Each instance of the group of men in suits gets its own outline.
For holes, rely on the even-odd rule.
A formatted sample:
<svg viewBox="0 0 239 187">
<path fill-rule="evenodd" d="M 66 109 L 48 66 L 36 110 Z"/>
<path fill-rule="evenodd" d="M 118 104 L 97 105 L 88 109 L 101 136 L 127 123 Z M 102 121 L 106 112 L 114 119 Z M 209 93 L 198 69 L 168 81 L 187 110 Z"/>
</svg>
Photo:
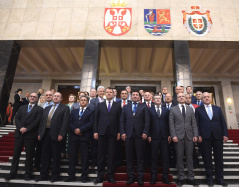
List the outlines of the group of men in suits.
<svg viewBox="0 0 239 187">
<path fill-rule="evenodd" d="M 45 93 L 54 97 L 47 100 L 44 110 L 36 104 L 38 99 L 36 92 L 29 95 L 29 104 L 21 107 L 16 116 L 16 126 L 14 155 L 10 175 L 5 179 L 9 180 L 16 177 L 17 169 L 22 148 L 25 144 L 26 156 L 25 179 L 29 180 L 31 177 L 35 144 L 37 138 L 42 144 L 42 164 L 40 176 L 36 181 L 48 180 L 50 165 L 52 169 L 51 182 L 58 181 L 60 176 L 60 163 L 63 140 L 68 128 L 70 129 L 69 144 L 69 168 L 67 182 L 74 181 L 75 178 L 78 150 L 80 146 L 82 169 L 81 182 L 88 182 L 88 171 L 89 145 L 91 141 L 91 154 L 92 161 L 96 163 L 98 172 L 97 177 L 94 182 L 95 184 L 103 182 L 105 173 L 105 167 L 107 165 L 107 172 L 108 182 L 115 183 L 114 174 L 115 165 L 120 158 L 123 142 L 125 142 L 128 180 L 126 183 L 129 185 L 135 182 L 134 163 L 134 156 L 136 153 L 137 163 L 137 181 L 139 185 L 144 185 L 145 151 L 150 151 L 151 167 L 151 177 L 150 184 L 156 184 L 158 175 L 158 153 L 160 152 L 162 163 L 162 179 L 164 184 L 170 184 L 168 177 L 168 170 L 171 162 L 169 154 L 169 145 L 173 145 L 175 151 L 176 163 L 176 167 L 178 171 L 178 184 L 183 186 L 185 177 L 183 158 L 185 154 L 188 173 L 187 178 L 187 184 L 199 185 L 194 179 L 193 164 L 193 159 L 194 143 L 198 141 L 201 145 L 203 161 L 205 166 L 207 181 L 209 185 L 213 185 L 212 174 L 212 149 L 214 152 L 216 179 L 217 184 L 225 185 L 223 178 L 223 143 L 228 140 L 227 126 L 220 107 L 215 106 L 211 104 L 212 99 L 209 93 L 197 92 L 195 98 L 192 97 L 192 86 L 186 88 L 187 94 L 182 93 L 182 86 L 177 86 L 173 97 L 167 91 L 167 87 L 163 87 L 163 91 L 158 93 L 153 96 L 148 92 L 143 92 L 144 101 L 142 101 L 141 94 L 127 86 L 126 89 L 121 91 L 121 99 L 117 99 L 117 91 L 109 87 L 105 89 L 103 86 L 98 86 L 97 91 L 98 97 L 90 99 L 89 97 L 83 94 L 79 97 L 79 103 L 74 104 L 75 108 L 70 111 L 68 106 L 61 104 L 62 97 L 61 93 L 57 92 L 53 94 L 48 91 Z M 107 163 L 105 166 L 106 156 L 107 156 Z M 151 149 L 146 149 L 150 145 Z"/>
</svg>

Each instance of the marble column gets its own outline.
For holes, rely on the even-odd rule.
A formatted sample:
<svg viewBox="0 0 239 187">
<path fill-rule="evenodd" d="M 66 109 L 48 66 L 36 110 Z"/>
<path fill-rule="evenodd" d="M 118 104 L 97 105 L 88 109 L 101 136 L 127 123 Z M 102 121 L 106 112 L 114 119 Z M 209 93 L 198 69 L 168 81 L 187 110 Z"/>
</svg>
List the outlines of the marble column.
<svg viewBox="0 0 239 187">
<path fill-rule="evenodd" d="M 18 59 L 20 52 L 20 46 L 15 42 L 11 40 L 2 40 L 4 41 L 0 41 L 0 107 L 0 113 L 3 120 L 4 121 L 6 113 L 6 110 L 12 86 L 18 60 Z"/>
<path fill-rule="evenodd" d="M 41 89 L 42 87 L 45 91 L 45 92 L 52 89 L 52 80 L 50 79 L 44 79 L 42 80 L 42 84 Z"/>
<path fill-rule="evenodd" d="M 100 60 L 99 55 L 100 53 L 99 40 L 86 40 L 85 43 L 84 55 L 83 59 L 83 63 L 81 79 L 81 83 L 80 90 L 82 91 L 86 91 L 90 92 L 91 89 L 96 88 L 96 83 L 97 75 L 99 60 Z"/>
<path fill-rule="evenodd" d="M 188 41 L 174 41 L 173 59 L 174 61 L 174 73 L 176 81 L 177 86 L 184 86 L 186 91 L 186 86 L 192 86 L 192 78 L 191 69 L 190 58 Z"/>
<path fill-rule="evenodd" d="M 237 119 L 236 114 L 235 106 L 233 97 L 233 93 L 232 89 L 231 82 L 230 80 L 223 80 L 222 82 L 221 80 L 222 92 L 223 98 L 225 110 L 225 118 L 227 122 L 228 129 L 238 129 Z"/>
</svg>

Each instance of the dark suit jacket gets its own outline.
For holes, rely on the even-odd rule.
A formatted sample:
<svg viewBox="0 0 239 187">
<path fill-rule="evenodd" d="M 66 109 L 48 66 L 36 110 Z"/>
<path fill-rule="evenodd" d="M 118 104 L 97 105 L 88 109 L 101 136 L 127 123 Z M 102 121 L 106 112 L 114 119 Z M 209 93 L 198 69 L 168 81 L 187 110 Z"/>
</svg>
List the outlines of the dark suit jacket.
<svg viewBox="0 0 239 187">
<path fill-rule="evenodd" d="M 28 109 L 28 105 L 21 106 L 18 111 L 15 117 L 16 130 L 15 133 L 15 138 L 20 138 L 23 136 L 25 136 L 25 138 L 33 139 L 37 139 L 37 135 L 38 129 L 43 112 L 43 109 L 35 104 L 33 108 L 31 110 L 29 114 L 27 113 Z M 22 134 L 19 130 L 23 127 L 27 128 L 26 134 L 25 132 L 22 136 Z"/>
<path fill-rule="evenodd" d="M 177 97 L 176 93 L 175 95 L 174 93 L 172 103 L 174 106 L 178 105 Z"/>
<path fill-rule="evenodd" d="M 23 102 L 22 101 L 21 105 L 28 105 L 29 103 L 29 102 L 26 98 L 22 98 Z"/>
<path fill-rule="evenodd" d="M 111 135 L 116 135 L 120 132 L 119 129 L 120 120 L 121 110 L 121 102 L 113 102 L 110 112 L 109 113 L 106 105 L 106 101 L 100 103 L 96 106 L 95 113 L 94 124 L 93 131 L 94 133 L 98 133 L 100 135 L 105 135 L 108 126 L 111 133 Z"/>
<path fill-rule="evenodd" d="M 69 107 L 65 105 L 60 103 L 56 110 L 55 111 L 52 117 L 50 127 L 50 131 L 51 139 L 57 141 L 58 137 L 58 135 L 65 136 L 69 124 L 70 118 L 70 112 Z M 50 110 L 53 106 L 49 106 L 48 108 L 47 106 L 43 112 L 43 115 L 41 121 L 38 132 L 38 135 L 40 135 L 40 141 L 43 137 L 47 124 L 48 115 Z"/>
<path fill-rule="evenodd" d="M 13 109 L 14 108 L 16 108 L 21 107 L 19 106 L 23 103 L 20 101 L 20 97 L 19 94 L 15 94 L 14 97 Z"/>
<path fill-rule="evenodd" d="M 149 134 L 150 120 L 150 116 L 148 107 L 144 104 L 142 103 L 138 103 L 138 105 L 136 109 L 135 116 L 133 115 L 132 108 L 132 103 L 124 106 L 121 114 L 120 123 L 120 131 L 121 135 L 126 133 L 127 138 L 131 138 L 131 136 L 132 136 L 134 129 L 138 138 L 141 138 L 142 134 L 150 135 Z"/>
<path fill-rule="evenodd" d="M 90 109 L 87 107 L 83 114 L 81 118 L 80 117 L 79 113 L 79 109 L 76 109 L 72 110 L 70 118 L 70 140 L 73 141 L 77 141 L 78 139 L 82 141 L 90 141 L 92 138 L 92 130 L 94 119 L 94 111 Z M 75 128 L 76 129 L 79 128 L 82 134 L 83 135 L 76 135 L 74 132 Z"/>
<path fill-rule="evenodd" d="M 155 106 L 149 108 L 150 114 L 150 131 L 149 136 L 153 139 L 158 139 L 160 135 L 164 138 L 168 138 L 169 134 L 170 136 L 169 129 L 169 110 L 167 108 L 163 107 L 161 107 L 162 111 L 160 116 L 159 118 L 157 112 L 156 114 Z"/>
<path fill-rule="evenodd" d="M 98 103 L 100 103 L 98 97 L 95 98 L 91 100 L 89 105 L 90 109 L 95 110 Z"/>
<path fill-rule="evenodd" d="M 191 102 L 192 104 L 196 104 L 196 98 L 193 94 L 191 97 Z"/>
<path fill-rule="evenodd" d="M 192 104 L 197 104 L 197 100 L 196 97 L 194 103 L 192 101 Z M 203 106 L 205 104 L 201 101 L 200 105 L 198 106 Z"/>
<path fill-rule="evenodd" d="M 195 111 L 196 119 L 199 131 L 199 136 L 200 136 L 204 139 L 209 139 L 212 132 L 216 139 L 222 139 L 224 135 L 225 136 L 229 137 L 228 136 L 227 124 L 226 124 L 222 111 L 220 107 L 213 105 L 212 104 L 213 116 L 211 121 L 208 116 L 208 115 L 204 106 L 205 105 L 198 107 Z"/>
</svg>

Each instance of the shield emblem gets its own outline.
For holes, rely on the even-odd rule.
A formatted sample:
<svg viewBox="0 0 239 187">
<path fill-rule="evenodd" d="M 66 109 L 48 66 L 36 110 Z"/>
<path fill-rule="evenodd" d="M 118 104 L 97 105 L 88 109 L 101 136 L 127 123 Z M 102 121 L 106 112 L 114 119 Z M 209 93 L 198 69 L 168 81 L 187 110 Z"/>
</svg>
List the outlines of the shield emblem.
<svg viewBox="0 0 239 187">
<path fill-rule="evenodd" d="M 188 31 L 197 36 L 203 36 L 210 32 L 213 26 L 211 18 L 209 13 L 211 12 L 207 10 L 205 13 L 201 13 L 199 10 L 198 12 L 199 6 L 193 6 L 191 7 L 193 10 L 195 10 L 190 13 L 186 13 L 185 11 L 181 11 L 183 12 L 183 22 L 184 26 Z"/>
<path fill-rule="evenodd" d="M 171 27 L 170 9 L 144 9 L 144 26 L 147 32 L 155 36 L 159 36 L 167 34 Z"/>
<path fill-rule="evenodd" d="M 105 8 L 104 21 L 104 28 L 107 33 L 114 36 L 120 36 L 125 34 L 131 29 L 132 17 L 132 8 Z"/>
</svg>

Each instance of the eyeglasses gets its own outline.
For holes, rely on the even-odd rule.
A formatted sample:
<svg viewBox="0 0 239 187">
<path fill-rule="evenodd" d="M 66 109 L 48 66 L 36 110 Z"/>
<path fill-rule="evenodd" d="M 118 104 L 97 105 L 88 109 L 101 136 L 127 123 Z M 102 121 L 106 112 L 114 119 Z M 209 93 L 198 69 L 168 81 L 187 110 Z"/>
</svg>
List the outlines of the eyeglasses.
<svg viewBox="0 0 239 187">
<path fill-rule="evenodd" d="M 28 96 L 30 97 L 37 98 L 37 96 Z"/>
</svg>

